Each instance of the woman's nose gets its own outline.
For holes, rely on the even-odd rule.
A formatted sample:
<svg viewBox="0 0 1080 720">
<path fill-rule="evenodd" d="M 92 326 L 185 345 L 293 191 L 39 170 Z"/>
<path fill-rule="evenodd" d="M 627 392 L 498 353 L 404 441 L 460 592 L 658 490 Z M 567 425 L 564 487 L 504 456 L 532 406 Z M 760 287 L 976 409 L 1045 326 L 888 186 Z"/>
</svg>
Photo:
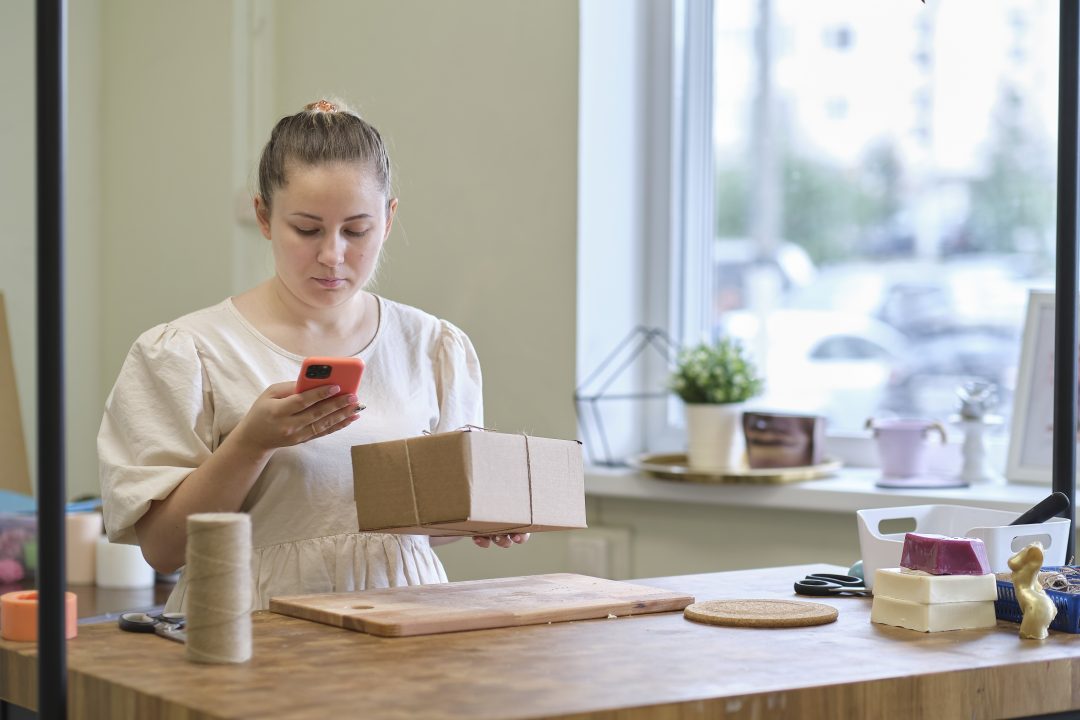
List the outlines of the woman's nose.
<svg viewBox="0 0 1080 720">
<path fill-rule="evenodd" d="M 320 245 L 317 259 L 319 263 L 329 267 L 335 267 L 342 264 L 344 260 L 344 254 L 345 242 L 335 234 L 327 237 Z"/>
</svg>

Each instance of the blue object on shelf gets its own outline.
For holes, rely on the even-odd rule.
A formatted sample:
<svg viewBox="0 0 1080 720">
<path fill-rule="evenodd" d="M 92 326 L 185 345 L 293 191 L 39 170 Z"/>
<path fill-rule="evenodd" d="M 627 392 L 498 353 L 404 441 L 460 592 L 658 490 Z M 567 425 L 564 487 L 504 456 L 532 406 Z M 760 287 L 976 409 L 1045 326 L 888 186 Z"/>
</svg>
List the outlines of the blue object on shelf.
<svg viewBox="0 0 1080 720">
<path fill-rule="evenodd" d="M 36 512 L 36 502 L 33 497 L 9 491 L 0 490 L 0 513 L 32 513 Z"/>
<path fill-rule="evenodd" d="M 100 497 L 86 500 L 76 501 L 67 503 L 65 509 L 67 513 L 82 512 L 90 512 L 100 510 L 102 506 L 102 501 Z"/>
<path fill-rule="evenodd" d="M 1056 616 L 1050 625 L 1050 629 L 1073 634 L 1080 634 L 1080 592 L 1064 592 L 1046 588 L 1046 594 L 1054 604 L 1058 611 Z M 1012 583 L 1004 580 L 997 580 L 998 599 L 994 602 L 997 619 L 1018 623 L 1022 621 L 1022 612 L 1016 598 Z M 1067 578 L 1076 572 L 1076 568 L 1044 567 L 1043 572 L 1060 572 L 1067 571 Z"/>
<path fill-rule="evenodd" d="M 34 498 L 18 493 L 0 490 L 0 513 L 23 514 L 37 514 L 37 504 Z M 102 503 L 100 497 L 66 503 L 65 511 L 69 513 L 78 512 L 90 512 L 100 510 Z"/>
</svg>

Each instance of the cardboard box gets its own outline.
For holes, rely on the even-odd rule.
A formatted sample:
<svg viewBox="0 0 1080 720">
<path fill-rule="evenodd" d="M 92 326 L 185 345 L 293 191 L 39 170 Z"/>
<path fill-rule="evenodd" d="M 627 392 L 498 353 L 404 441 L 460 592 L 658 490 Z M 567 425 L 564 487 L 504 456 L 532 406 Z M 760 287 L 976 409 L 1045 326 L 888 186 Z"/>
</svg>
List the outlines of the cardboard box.
<svg viewBox="0 0 1080 720">
<path fill-rule="evenodd" d="M 32 497 L 28 457 L 15 377 L 12 342 L 7 323 L 4 296 L 0 292 L 0 459 L 3 463 L 0 469 L 0 490 L 6 490 Z"/>
<path fill-rule="evenodd" d="M 583 463 L 580 442 L 469 429 L 352 447 L 355 498 L 360 530 L 410 534 L 460 536 L 586 528 Z"/>
</svg>

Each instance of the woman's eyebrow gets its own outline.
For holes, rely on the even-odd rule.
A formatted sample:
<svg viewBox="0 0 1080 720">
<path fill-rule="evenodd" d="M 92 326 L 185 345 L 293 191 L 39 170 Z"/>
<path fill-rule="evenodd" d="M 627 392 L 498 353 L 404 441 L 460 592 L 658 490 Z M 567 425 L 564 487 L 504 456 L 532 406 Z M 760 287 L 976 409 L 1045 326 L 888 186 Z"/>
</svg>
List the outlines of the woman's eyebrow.
<svg viewBox="0 0 1080 720">
<path fill-rule="evenodd" d="M 293 216 L 299 216 L 321 222 L 323 218 L 316 215 L 304 212 L 295 212 L 290 214 Z M 362 213 L 345 218 L 344 222 L 349 222 L 354 220 L 370 218 L 373 216 L 366 213 Z"/>
</svg>

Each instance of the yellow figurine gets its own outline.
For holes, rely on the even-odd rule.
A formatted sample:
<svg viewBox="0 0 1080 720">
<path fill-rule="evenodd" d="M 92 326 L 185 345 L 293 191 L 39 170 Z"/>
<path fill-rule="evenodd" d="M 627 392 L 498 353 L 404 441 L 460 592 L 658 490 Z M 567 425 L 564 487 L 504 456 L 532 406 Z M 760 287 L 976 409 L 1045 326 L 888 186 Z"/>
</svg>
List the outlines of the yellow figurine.
<svg viewBox="0 0 1080 720">
<path fill-rule="evenodd" d="M 1057 608 L 1045 592 L 1038 579 L 1038 574 L 1041 569 L 1044 558 L 1042 544 L 1035 542 L 1023 548 L 1008 560 L 1008 565 L 1012 572 L 1012 581 L 1015 595 L 1023 616 L 1019 631 L 1020 638 L 1043 640 L 1048 636 L 1048 627 L 1057 614 Z"/>
</svg>

